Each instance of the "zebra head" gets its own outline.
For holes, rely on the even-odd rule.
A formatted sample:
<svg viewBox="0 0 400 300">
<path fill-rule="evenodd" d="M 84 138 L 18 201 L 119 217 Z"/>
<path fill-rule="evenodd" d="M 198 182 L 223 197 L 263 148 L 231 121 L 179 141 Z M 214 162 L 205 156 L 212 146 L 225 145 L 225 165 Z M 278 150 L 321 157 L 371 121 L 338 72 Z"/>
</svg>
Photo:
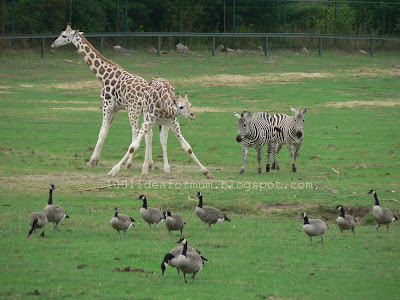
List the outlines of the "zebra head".
<svg viewBox="0 0 400 300">
<path fill-rule="evenodd" d="M 291 107 L 290 107 L 292 112 L 294 113 L 293 122 L 293 128 L 298 139 L 299 138 L 303 137 L 304 131 L 304 120 L 305 122 L 304 116 L 307 111 L 307 108 L 305 108 L 301 111 L 302 110 L 296 110 L 295 108 Z"/>
<path fill-rule="evenodd" d="M 240 115 L 235 112 L 234 115 L 238 118 L 237 125 L 237 136 L 236 138 L 237 142 L 241 143 L 243 140 L 243 138 L 249 135 L 250 128 L 250 124 L 252 115 L 250 111 L 243 111 L 241 115 Z"/>
<path fill-rule="evenodd" d="M 187 94 L 185 91 L 185 96 L 183 99 L 179 93 L 178 94 L 178 99 L 175 100 L 175 98 L 173 101 L 176 106 L 177 110 L 177 112 L 185 117 L 191 119 L 189 120 L 193 120 L 195 119 L 195 115 L 191 110 L 192 105 L 191 104 L 188 99 Z"/>
</svg>

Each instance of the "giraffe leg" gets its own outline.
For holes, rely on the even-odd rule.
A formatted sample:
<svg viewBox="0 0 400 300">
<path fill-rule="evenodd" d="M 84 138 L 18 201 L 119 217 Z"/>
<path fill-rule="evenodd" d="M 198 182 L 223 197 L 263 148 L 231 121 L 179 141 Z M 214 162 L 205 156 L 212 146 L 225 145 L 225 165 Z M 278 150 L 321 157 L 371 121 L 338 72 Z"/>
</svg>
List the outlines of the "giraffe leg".
<svg viewBox="0 0 400 300">
<path fill-rule="evenodd" d="M 90 166 L 95 166 L 97 165 L 100 158 L 101 151 L 105 140 L 107 136 L 112 123 L 116 117 L 117 116 L 117 112 L 113 110 L 113 106 L 104 106 L 103 104 L 103 119 L 101 128 L 98 136 L 98 140 L 95 147 L 94 151 L 87 165 Z"/>
<path fill-rule="evenodd" d="M 132 129 L 132 143 L 134 142 L 138 135 L 139 131 L 139 119 L 141 108 L 137 105 L 138 104 L 134 102 L 132 106 L 128 108 L 128 114 Z M 133 158 L 133 153 L 129 155 L 128 160 L 125 166 L 126 169 L 128 169 L 132 166 Z M 143 109 L 143 116 L 145 113 L 145 109 Z M 146 145 L 146 150 L 147 148 L 147 143 Z"/>
<path fill-rule="evenodd" d="M 248 151 L 248 147 L 246 147 L 242 142 L 241 146 L 242 152 L 242 166 L 240 171 L 239 174 L 243 174 L 245 170 L 245 166 L 247 161 Z"/>
<path fill-rule="evenodd" d="M 209 179 L 215 179 L 215 177 L 202 165 L 193 152 L 193 151 L 191 147 L 185 139 L 183 138 L 177 118 L 173 118 L 175 119 L 169 125 L 170 128 L 173 132 L 180 143 L 184 151 L 189 154 L 189 155 L 195 162 L 199 167 L 203 175 L 204 175 Z"/>
<path fill-rule="evenodd" d="M 152 167 L 153 163 L 152 156 L 152 139 L 153 133 L 152 129 L 150 129 L 145 136 L 146 146 L 144 163 L 142 167 L 142 175 L 146 175 L 148 174 L 148 170 Z"/>
<path fill-rule="evenodd" d="M 109 175 L 113 177 L 117 174 L 124 162 L 128 159 L 129 155 L 133 154 L 139 147 L 140 143 L 143 138 L 151 128 L 154 125 L 149 122 L 145 121 L 142 125 L 138 135 L 134 142 L 130 145 L 127 152 L 118 164 L 116 164 L 108 174 Z"/>
<path fill-rule="evenodd" d="M 162 147 L 164 164 L 164 172 L 170 172 L 170 168 L 168 160 L 167 146 L 168 136 L 169 127 L 164 125 L 162 125 L 160 131 L 160 142 Z"/>
</svg>

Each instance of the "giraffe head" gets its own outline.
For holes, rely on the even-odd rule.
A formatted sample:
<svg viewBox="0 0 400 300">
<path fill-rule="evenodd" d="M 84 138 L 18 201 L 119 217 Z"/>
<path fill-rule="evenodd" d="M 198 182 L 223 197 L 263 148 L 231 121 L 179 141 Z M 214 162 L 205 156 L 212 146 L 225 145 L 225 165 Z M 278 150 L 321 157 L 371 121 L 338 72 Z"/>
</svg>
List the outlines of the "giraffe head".
<svg viewBox="0 0 400 300">
<path fill-rule="evenodd" d="M 70 23 L 68 23 L 66 28 L 65 30 L 61 32 L 60 36 L 51 44 L 51 48 L 54 48 L 66 45 L 71 43 L 75 44 L 74 43 L 78 34 L 82 34 L 84 32 L 79 32 L 79 30 L 73 30 Z"/>
<path fill-rule="evenodd" d="M 290 107 L 292 112 L 294 113 L 294 118 L 293 122 L 294 122 L 293 127 L 295 130 L 297 138 L 302 138 L 304 133 L 304 120 L 305 122 L 304 116 L 307 111 L 307 108 L 305 108 L 301 111 L 302 110 L 296 110 L 295 108 L 291 107 Z"/>
<path fill-rule="evenodd" d="M 239 143 L 243 141 L 243 138 L 249 135 L 251 119 L 252 115 L 250 111 L 243 111 L 241 115 L 240 115 L 235 112 L 234 115 L 238 118 L 237 125 L 237 135 L 236 139 Z"/>
<path fill-rule="evenodd" d="M 179 93 L 178 92 L 178 97 L 177 99 L 173 99 L 173 102 L 176 107 L 177 111 L 177 113 L 182 115 L 185 117 L 191 119 L 189 120 L 193 120 L 195 119 L 195 115 L 191 110 L 192 105 L 191 104 L 188 99 L 187 94 L 185 91 L 185 95 L 183 99 Z"/>
</svg>

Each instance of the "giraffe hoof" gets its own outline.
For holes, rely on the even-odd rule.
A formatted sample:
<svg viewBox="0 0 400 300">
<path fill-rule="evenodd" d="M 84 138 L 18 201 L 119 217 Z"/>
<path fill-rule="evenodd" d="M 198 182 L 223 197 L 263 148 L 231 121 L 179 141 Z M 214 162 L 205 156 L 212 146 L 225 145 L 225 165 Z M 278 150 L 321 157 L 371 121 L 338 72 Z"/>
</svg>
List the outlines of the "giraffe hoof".
<svg viewBox="0 0 400 300">
<path fill-rule="evenodd" d="M 87 166 L 92 167 L 97 166 L 99 159 L 90 159 L 90 160 L 87 165 Z"/>
</svg>

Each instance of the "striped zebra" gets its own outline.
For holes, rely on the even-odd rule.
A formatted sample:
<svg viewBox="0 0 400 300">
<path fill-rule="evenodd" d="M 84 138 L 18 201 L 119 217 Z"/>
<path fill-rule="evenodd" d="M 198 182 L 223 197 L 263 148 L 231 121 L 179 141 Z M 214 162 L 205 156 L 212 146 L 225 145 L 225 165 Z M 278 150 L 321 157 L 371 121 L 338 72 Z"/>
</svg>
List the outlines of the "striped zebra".
<svg viewBox="0 0 400 300">
<path fill-rule="evenodd" d="M 304 137 L 304 116 L 307 112 L 307 108 L 305 108 L 301 111 L 290 107 L 292 112 L 294 113 L 294 116 L 290 116 L 285 114 L 280 114 L 278 113 L 273 115 L 275 129 L 276 131 L 276 156 L 278 154 L 284 144 L 286 145 L 290 153 L 292 160 L 292 171 L 296 172 L 297 170 L 295 162 L 296 160 L 297 154 L 302 144 Z M 280 170 L 277 160 L 274 160 L 274 162 L 272 165 L 272 169 Z M 294 146 L 294 151 L 292 147 L 292 146 Z"/>
<path fill-rule="evenodd" d="M 243 154 L 242 166 L 239 174 L 243 174 L 245 170 L 245 165 L 247 160 L 248 150 L 251 146 L 257 149 L 258 173 L 262 174 L 262 148 L 268 143 L 268 150 L 266 172 L 270 172 L 270 156 L 273 151 L 274 162 L 278 165 L 276 159 L 277 156 L 275 150 L 275 132 L 273 118 L 268 112 L 257 112 L 253 114 L 249 111 L 244 111 L 241 115 L 234 113 L 234 115 L 238 118 L 237 125 L 237 136 L 236 138 L 237 142 L 241 143 L 242 154 Z"/>
</svg>

